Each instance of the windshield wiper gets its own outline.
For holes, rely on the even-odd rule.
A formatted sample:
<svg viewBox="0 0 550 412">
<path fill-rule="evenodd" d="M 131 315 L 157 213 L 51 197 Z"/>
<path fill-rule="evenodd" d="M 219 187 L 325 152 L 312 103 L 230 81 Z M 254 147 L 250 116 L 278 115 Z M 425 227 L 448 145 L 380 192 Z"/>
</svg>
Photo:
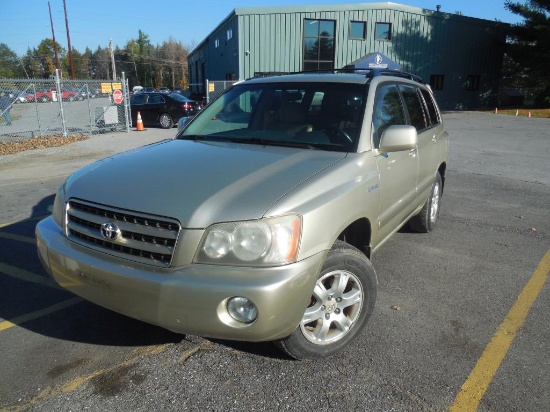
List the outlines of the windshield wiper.
<svg viewBox="0 0 550 412">
<path fill-rule="evenodd" d="M 252 144 L 268 146 L 291 147 L 298 148 L 311 149 L 315 150 L 319 148 L 311 144 L 302 142 L 282 141 L 266 139 L 256 138 L 230 138 L 227 139 L 234 143 Z"/>
<path fill-rule="evenodd" d="M 201 141 L 208 140 L 212 137 L 211 136 L 203 135 L 181 135 L 183 136 L 179 136 L 178 139 L 185 140 Z"/>
</svg>

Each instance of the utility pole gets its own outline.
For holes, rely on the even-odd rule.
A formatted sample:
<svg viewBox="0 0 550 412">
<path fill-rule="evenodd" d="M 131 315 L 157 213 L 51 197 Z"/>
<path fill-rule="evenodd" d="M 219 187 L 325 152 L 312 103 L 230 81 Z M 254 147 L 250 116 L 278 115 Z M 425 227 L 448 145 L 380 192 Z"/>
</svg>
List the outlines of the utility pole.
<svg viewBox="0 0 550 412">
<path fill-rule="evenodd" d="M 50 20 L 51 25 L 53 42 L 55 59 L 55 65 L 56 69 L 60 70 L 59 63 L 57 45 L 56 41 L 55 36 L 53 21 L 52 17 L 51 10 L 50 2 L 48 1 Z"/>
<path fill-rule="evenodd" d="M 68 43 L 69 55 L 70 67 L 71 73 L 71 77 L 74 81 L 75 78 L 74 69 L 72 50 L 70 39 L 70 34 L 68 20 L 66 5 L 66 1 L 64 0 L 63 0 L 65 17 L 66 26 Z"/>
<path fill-rule="evenodd" d="M 112 80 L 115 81 L 116 79 L 116 70 L 115 66 L 114 53 L 112 45 L 112 39 L 110 39 L 109 47 L 111 60 L 112 64 Z"/>
</svg>

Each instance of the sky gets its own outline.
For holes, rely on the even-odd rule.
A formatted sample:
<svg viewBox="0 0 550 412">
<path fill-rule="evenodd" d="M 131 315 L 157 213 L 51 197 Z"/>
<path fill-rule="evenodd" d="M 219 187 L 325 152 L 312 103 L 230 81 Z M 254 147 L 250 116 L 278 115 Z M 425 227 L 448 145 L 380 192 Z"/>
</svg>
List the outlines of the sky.
<svg viewBox="0 0 550 412">
<path fill-rule="evenodd" d="M 83 53 L 88 46 L 93 51 L 99 47 L 108 48 L 111 38 L 114 46 L 124 47 L 129 39 L 137 39 L 139 29 L 149 36 L 151 44 L 156 45 L 172 39 L 180 42 L 190 50 L 209 35 L 212 30 L 236 8 L 245 7 L 373 3 L 368 1 L 339 0 L 177 0 L 65 0 L 72 47 Z M 48 7 L 48 0 L 0 0 L 0 43 L 4 43 L 19 56 L 26 54 L 28 48 L 36 48 L 43 39 L 52 38 L 52 32 Z M 392 2 L 432 10 L 439 4 L 442 12 L 453 13 L 460 12 L 465 16 L 509 23 L 516 23 L 522 21 L 519 17 L 506 10 L 504 6 L 505 0 L 400 0 Z M 56 41 L 66 49 L 68 44 L 63 0 L 49 0 L 51 8 Z"/>
</svg>

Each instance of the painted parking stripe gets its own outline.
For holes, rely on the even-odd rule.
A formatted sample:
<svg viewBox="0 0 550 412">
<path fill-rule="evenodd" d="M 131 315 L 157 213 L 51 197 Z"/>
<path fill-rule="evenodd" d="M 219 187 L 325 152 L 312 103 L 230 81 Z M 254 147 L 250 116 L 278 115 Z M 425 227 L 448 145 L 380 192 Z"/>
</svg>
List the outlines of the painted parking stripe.
<svg viewBox="0 0 550 412">
<path fill-rule="evenodd" d="M 66 394 L 75 391 L 93 379 L 98 377 L 107 375 L 119 369 L 135 365 L 142 359 L 162 353 L 176 345 L 173 342 L 168 344 L 156 345 L 151 346 L 134 351 L 134 356 L 124 361 L 103 369 L 97 370 L 85 376 L 79 376 L 57 387 L 47 387 L 41 391 L 35 396 L 24 403 L 18 403 L 17 405 L 9 406 L 5 411 L 15 412 L 24 411 L 34 406 L 37 406 L 56 396 Z M 207 345 L 201 344 L 198 348 L 200 349 Z M 197 352 L 196 348 L 192 348 L 193 353 Z M 210 341 L 206 344 L 210 345 Z"/>
<path fill-rule="evenodd" d="M 545 255 L 504 320 L 478 360 L 474 368 L 465 382 L 450 408 L 451 412 L 466 411 L 476 411 L 480 402 L 510 347 L 519 329 L 523 324 L 530 310 L 548 279 L 550 272 L 550 249 Z"/>
<path fill-rule="evenodd" d="M 30 313 L 8 320 L 0 322 L 0 332 L 2 331 L 21 324 L 29 321 L 43 317 L 61 310 L 83 301 L 83 299 L 79 297 L 75 297 L 48 307 L 41 310 Z"/>
<path fill-rule="evenodd" d="M 38 284 L 54 288 L 58 288 L 57 284 L 49 278 L 42 276 L 36 274 L 26 270 L 13 266 L 2 263 L 0 263 L 0 272 L 13 278 L 24 281 Z"/>
<path fill-rule="evenodd" d="M 34 237 L 22 236 L 14 234 L 0 232 L 0 238 L 18 241 L 28 243 L 35 245 L 36 245 L 36 240 Z"/>
</svg>

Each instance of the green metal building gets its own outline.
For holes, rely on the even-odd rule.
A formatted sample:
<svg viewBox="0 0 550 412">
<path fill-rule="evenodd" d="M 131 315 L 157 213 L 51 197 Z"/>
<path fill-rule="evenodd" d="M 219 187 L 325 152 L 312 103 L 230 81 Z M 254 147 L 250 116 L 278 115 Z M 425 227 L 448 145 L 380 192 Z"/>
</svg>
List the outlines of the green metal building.
<svg viewBox="0 0 550 412">
<path fill-rule="evenodd" d="M 385 60 L 395 63 L 402 69 L 419 75 L 430 84 L 442 109 L 469 109 L 494 105 L 498 94 L 507 28 L 508 24 L 387 2 L 389 3 L 360 3 L 336 5 L 237 8 L 214 29 L 188 56 L 190 85 L 193 90 L 204 93 L 206 80 L 242 80 L 259 74 L 291 72 L 308 70 L 342 68 L 373 56 L 377 64 L 384 65 Z"/>
</svg>

